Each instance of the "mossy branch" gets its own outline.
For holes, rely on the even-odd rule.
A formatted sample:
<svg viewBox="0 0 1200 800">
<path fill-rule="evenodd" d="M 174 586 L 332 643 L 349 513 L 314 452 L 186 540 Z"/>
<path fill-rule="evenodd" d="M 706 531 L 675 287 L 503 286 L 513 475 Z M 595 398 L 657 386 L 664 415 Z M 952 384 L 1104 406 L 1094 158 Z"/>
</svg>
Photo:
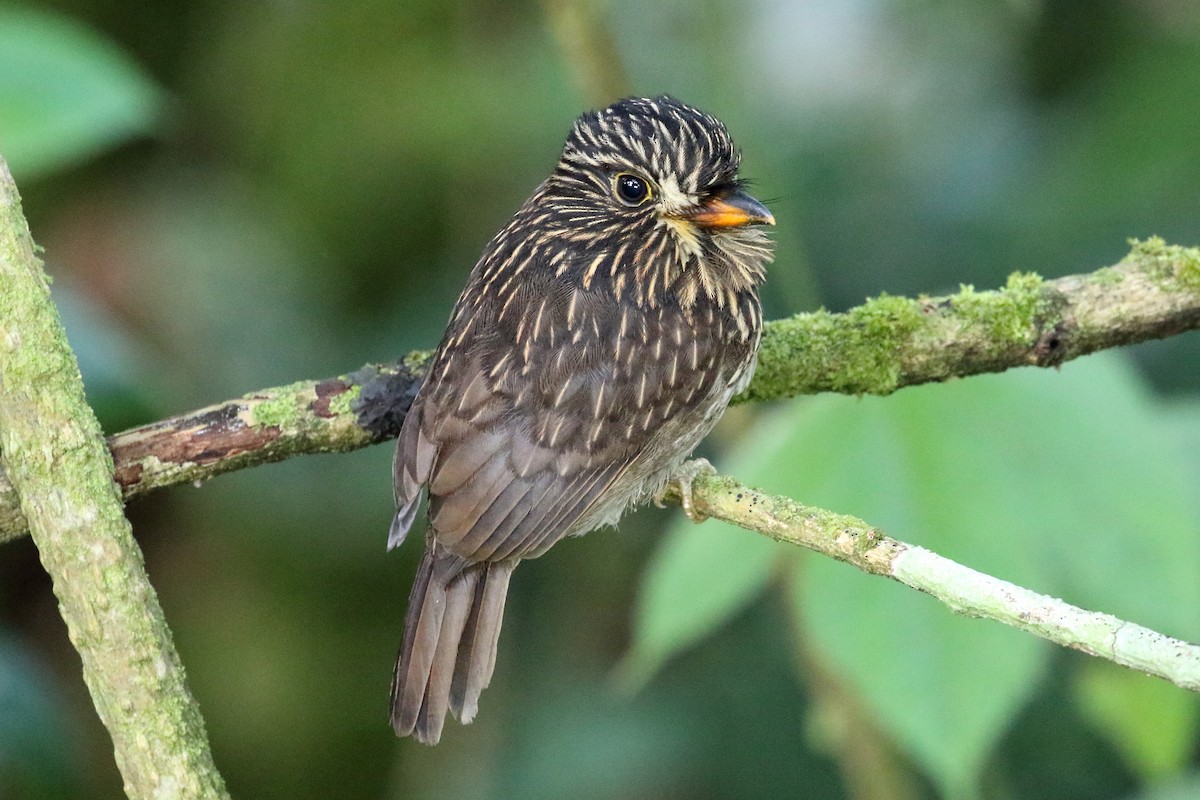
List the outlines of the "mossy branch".
<svg viewBox="0 0 1200 800">
<path fill-rule="evenodd" d="M 755 379 L 738 401 L 766 400 L 827 391 L 855 394 L 886 394 L 907 386 L 1024 366 L 1053 366 L 1098 350 L 1164 337 L 1200 328 L 1200 249 L 1168 245 L 1156 238 L 1136 243 L 1121 263 L 1089 273 L 1048 280 L 1029 274 L 1013 274 L 1003 289 L 980 292 L 965 286 L 955 295 L 919 298 L 879 297 L 844 313 L 814 312 L 767 323 Z M 261 390 L 226 402 L 120 433 L 108 439 L 125 499 L 162 487 L 203 481 L 221 473 L 308 453 L 346 451 L 394 438 L 426 367 L 429 353 L 416 350 L 396 365 L 368 366 L 346 376 Z M 27 528 L 9 480 L 0 472 L 0 543 L 23 535 Z"/>
<path fill-rule="evenodd" d="M 19 498 L 20 511 L 50 576 L 71 640 L 82 659 L 84 677 L 96 708 L 114 743 L 116 760 L 130 798 L 221 798 L 227 796 L 212 761 L 200 713 L 186 686 L 183 670 L 112 478 L 113 464 L 98 423 L 85 399 L 82 380 L 50 296 L 48 282 L 35 252 L 7 164 L 0 158 L 0 367 L 0 456 L 12 486 L 9 499 Z"/>
<path fill-rule="evenodd" d="M 1013 273 L 1002 290 L 979 292 L 968 285 L 952 296 L 911 298 L 882 296 L 841 314 L 818 311 L 767 324 L 754 381 L 739 400 L 762 400 L 823 392 L 885 395 L 903 387 L 1023 366 L 1053 366 L 1099 350 L 1169 336 L 1200 327 L 1200 249 L 1168 245 L 1158 238 L 1133 243 L 1130 253 L 1118 264 L 1085 274 L 1047 280 L 1031 273 Z"/>
</svg>

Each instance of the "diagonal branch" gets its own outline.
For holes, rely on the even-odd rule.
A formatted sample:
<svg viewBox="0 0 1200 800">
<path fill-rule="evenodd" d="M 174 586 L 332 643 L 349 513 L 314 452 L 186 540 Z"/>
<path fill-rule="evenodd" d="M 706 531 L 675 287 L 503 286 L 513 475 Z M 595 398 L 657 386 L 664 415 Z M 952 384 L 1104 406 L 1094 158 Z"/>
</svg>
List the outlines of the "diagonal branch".
<svg viewBox="0 0 1200 800">
<path fill-rule="evenodd" d="M 116 759 L 129 798 L 222 798 L 228 796 L 213 763 L 200 713 L 186 685 L 182 666 L 112 479 L 112 462 L 97 421 L 87 403 L 78 367 L 52 302 L 47 279 L 36 256 L 7 164 L 0 158 L 0 356 L 0 452 L 45 569 L 49 573 L 71 641 L 81 657 L 84 676 L 94 704 L 113 741 Z"/>
<path fill-rule="evenodd" d="M 1106 614 L 1086 610 L 978 572 L 928 550 L 893 539 L 859 519 L 800 504 L 788 498 L 767 494 L 747 487 L 728 477 L 702 474 L 693 485 L 693 502 L 701 512 L 780 541 L 802 546 L 847 563 L 869 573 L 885 576 L 934 596 L 959 614 L 996 620 L 1059 644 L 1165 679 L 1185 689 L 1200 692 L 1200 645 L 1187 643 Z"/>
<path fill-rule="evenodd" d="M 968 286 L 951 296 L 914 299 L 882 296 L 844 313 L 817 311 L 767 323 L 754 382 L 738 400 L 764 400 L 828 391 L 855 394 L 886 394 L 907 386 L 1030 365 L 1048 367 L 1098 350 L 1170 336 L 1200 328 L 1200 249 L 1172 246 L 1153 238 L 1136 244 L 1121 263 L 1085 274 L 1045 280 L 1031 274 L 1014 274 L 1002 290 L 978 292 Z M 346 451 L 394 438 L 423 374 L 429 353 L 415 351 L 397 365 L 366 367 L 348 375 L 272 388 L 118 434 L 108 439 L 116 464 L 116 476 L 127 499 L 161 487 L 199 482 L 226 472 L 308 453 Z M 27 528 L 8 479 L 0 472 L 0 543 L 23 535 Z"/>
</svg>

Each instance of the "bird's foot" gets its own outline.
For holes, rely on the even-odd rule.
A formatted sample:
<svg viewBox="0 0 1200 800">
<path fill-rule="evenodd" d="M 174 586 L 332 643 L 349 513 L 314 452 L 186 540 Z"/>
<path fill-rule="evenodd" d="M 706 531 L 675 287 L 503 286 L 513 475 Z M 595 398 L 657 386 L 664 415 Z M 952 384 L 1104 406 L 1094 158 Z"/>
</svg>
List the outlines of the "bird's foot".
<svg viewBox="0 0 1200 800">
<path fill-rule="evenodd" d="M 716 474 L 716 470 L 708 460 L 703 458 L 697 458 L 683 463 L 673 472 L 664 485 L 655 496 L 653 500 L 656 506 L 662 508 L 665 496 L 673 488 L 679 493 L 681 506 L 686 516 L 694 523 L 700 523 L 707 519 L 708 515 L 695 508 L 692 496 L 692 484 L 697 477 L 704 474 Z"/>
</svg>

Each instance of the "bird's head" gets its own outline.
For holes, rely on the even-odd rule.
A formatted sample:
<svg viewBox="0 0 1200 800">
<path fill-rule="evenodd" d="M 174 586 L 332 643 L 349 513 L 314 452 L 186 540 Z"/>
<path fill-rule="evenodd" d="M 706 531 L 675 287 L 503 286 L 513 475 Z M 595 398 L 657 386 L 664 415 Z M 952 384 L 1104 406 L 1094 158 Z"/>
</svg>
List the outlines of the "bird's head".
<svg viewBox="0 0 1200 800">
<path fill-rule="evenodd" d="M 724 124 L 712 116 L 669 97 L 624 99 L 600 111 L 586 113 L 575 122 L 555 171 L 533 201 L 539 225 L 565 252 L 560 268 L 577 272 L 586 285 L 601 280 L 622 296 L 627 292 L 641 304 L 656 305 L 669 293 L 685 308 L 703 294 L 720 301 L 732 293 L 751 289 L 762 282 L 765 265 L 771 258 L 771 242 L 759 226 L 775 224 L 769 209 L 745 192 L 738 172 L 740 157 Z"/>
</svg>

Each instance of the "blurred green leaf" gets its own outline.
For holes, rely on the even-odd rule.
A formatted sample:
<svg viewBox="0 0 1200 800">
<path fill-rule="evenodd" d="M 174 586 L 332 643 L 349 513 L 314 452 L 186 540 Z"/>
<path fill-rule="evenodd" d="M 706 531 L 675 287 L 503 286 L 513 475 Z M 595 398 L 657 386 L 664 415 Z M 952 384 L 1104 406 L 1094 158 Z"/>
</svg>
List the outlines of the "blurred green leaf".
<svg viewBox="0 0 1200 800">
<path fill-rule="evenodd" d="M 1134 375 L 1120 357 L 1100 356 L 1067 365 L 1061 372 L 1022 371 L 906 391 L 887 399 L 818 399 L 792 420 L 791 447 L 762 466 L 762 480 L 805 501 L 857 514 L 897 536 L 920 543 L 971 566 L 1030 587 L 1185 636 L 1195 632 L 1200 590 L 1193 576 L 1200 570 L 1200 545 L 1193 536 L 1200 524 L 1190 500 L 1184 464 Z M 826 656 L 855 682 L 884 723 L 951 795 L 969 791 L 987 754 L 1033 685 L 1046 651 L 1034 639 L 995 625 L 955 618 L 923 596 L 858 574 L 830 561 L 813 559 L 796 593 L 797 609 Z"/>
<path fill-rule="evenodd" d="M 151 131 L 164 100 L 158 87 L 121 51 L 93 31 L 69 19 L 40 10 L 0 7 L 0 151 L 18 178 L 43 174 L 88 156 L 129 137 Z"/>
<path fill-rule="evenodd" d="M 1127 800 L 1194 800 L 1200 796 L 1200 774 L 1190 772 L 1169 783 L 1157 786 L 1132 796 Z"/>
<path fill-rule="evenodd" d="M 749 534 L 726 523 L 709 521 L 699 527 L 680 515 L 649 565 L 644 576 L 635 613 L 633 646 L 620 667 L 624 682 L 635 687 L 645 683 L 670 656 L 707 635 L 745 606 L 765 586 L 780 548 L 768 538 Z"/>
<path fill-rule="evenodd" d="M 1190 696 L 1165 681 L 1128 670 L 1102 660 L 1091 660 L 1084 665 L 1075 684 L 1076 698 L 1084 714 L 1094 726 L 1115 744 L 1135 771 L 1148 781 L 1160 780 L 1173 774 L 1187 765 L 1195 740 L 1199 708 L 1194 695 Z"/>
<path fill-rule="evenodd" d="M 1128 765 L 1147 781 L 1160 781 L 1186 766 L 1195 746 L 1200 710 L 1196 698 L 1161 680 L 1125 670 L 1103 661 L 1088 661 L 1077 677 L 1076 700 L 1085 716 L 1123 754 Z M 1179 466 L 1189 476 L 1193 506 L 1200 507 L 1200 464 L 1194 457 L 1200 450 L 1200 404 L 1179 403 L 1164 407 L 1156 418 L 1183 457 Z M 1174 790 L 1164 787 L 1161 797 L 1192 797 L 1200 794 L 1200 787 Z M 1185 635 L 1195 637 L 1193 625 Z M 1159 798 L 1157 792 L 1145 796 Z"/>
<path fill-rule="evenodd" d="M 861 696 L 884 730 L 920 763 L 950 797 L 971 796 L 982 765 L 1006 727 L 1037 684 L 1047 648 L 1032 637 L 1007 628 L 956 617 L 931 598 L 829 562 L 813 564 L 792 586 L 791 597 L 796 615 L 808 626 L 809 640 Z M 833 567 L 836 574 L 825 575 L 826 567 Z"/>
<path fill-rule="evenodd" d="M 1028 370 L 915 389 L 886 398 L 819 397 L 765 418 L 727 466 L 744 480 L 807 502 L 861 516 L 889 532 L 1006 579 L 1185 636 L 1196 633 L 1200 603 L 1200 545 L 1193 536 L 1199 525 L 1182 457 L 1132 372 L 1121 358 L 1100 355 L 1053 372 Z M 932 599 L 825 559 L 809 559 L 792 589 L 793 608 L 826 659 L 855 685 L 885 726 L 952 796 L 970 793 L 986 756 L 1035 685 L 1048 651 L 1040 641 L 1004 627 L 956 617 Z M 773 551 L 767 541 L 752 552 L 737 532 L 715 531 L 709 542 L 694 532 L 669 539 L 650 572 L 640 613 L 634 664 L 652 670 L 672 651 L 711 630 L 765 581 Z"/>
</svg>

